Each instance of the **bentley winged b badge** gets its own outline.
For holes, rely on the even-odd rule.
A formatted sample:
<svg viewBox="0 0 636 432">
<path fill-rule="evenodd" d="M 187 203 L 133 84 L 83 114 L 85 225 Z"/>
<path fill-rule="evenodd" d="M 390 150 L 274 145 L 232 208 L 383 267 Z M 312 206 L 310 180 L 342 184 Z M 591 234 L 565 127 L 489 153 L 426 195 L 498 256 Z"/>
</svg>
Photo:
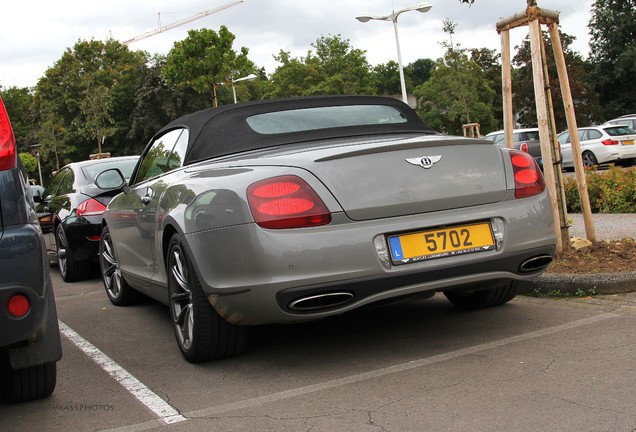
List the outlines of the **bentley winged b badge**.
<svg viewBox="0 0 636 432">
<path fill-rule="evenodd" d="M 433 156 L 426 156 L 422 157 L 412 158 L 405 159 L 408 163 L 422 167 L 429 170 L 432 166 L 436 163 L 442 159 L 442 155 L 437 155 Z"/>
</svg>

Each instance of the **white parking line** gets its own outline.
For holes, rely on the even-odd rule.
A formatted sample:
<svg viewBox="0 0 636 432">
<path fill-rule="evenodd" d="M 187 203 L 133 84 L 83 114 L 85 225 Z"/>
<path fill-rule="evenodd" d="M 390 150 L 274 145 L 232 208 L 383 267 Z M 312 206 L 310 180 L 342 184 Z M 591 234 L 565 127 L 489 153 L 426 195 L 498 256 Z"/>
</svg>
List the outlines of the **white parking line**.
<svg viewBox="0 0 636 432">
<path fill-rule="evenodd" d="M 188 420 L 174 408 L 114 361 L 93 345 L 61 321 L 59 321 L 60 332 L 82 351 L 152 412 L 159 416 L 159 420 L 166 424 L 176 423 Z"/>
</svg>

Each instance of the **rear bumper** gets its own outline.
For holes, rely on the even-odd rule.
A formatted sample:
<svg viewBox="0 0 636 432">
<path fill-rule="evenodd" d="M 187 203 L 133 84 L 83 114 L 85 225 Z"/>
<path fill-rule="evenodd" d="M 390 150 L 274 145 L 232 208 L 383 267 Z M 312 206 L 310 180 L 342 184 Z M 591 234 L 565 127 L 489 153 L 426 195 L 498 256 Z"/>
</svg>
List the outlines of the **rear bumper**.
<svg viewBox="0 0 636 432">
<path fill-rule="evenodd" d="M 623 160 L 628 159 L 632 159 L 636 158 L 636 144 L 631 144 L 633 145 L 622 145 L 621 148 L 621 159 Z"/>
<path fill-rule="evenodd" d="M 99 248 L 99 241 L 101 237 L 101 216 L 99 217 L 77 218 L 71 223 L 63 223 L 64 228 L 74 260 L 80 261 L 89 260 L 97 262 Z"/>
<path fill-rule="evenodd" d="M 522 206 L 518 201 L 508 201 L 485 206 L 354 223 L 341 214 L 334 214 L 332 224 L 317 228 L 294 230 L 264 230 L 253 224 L 249 224 L 185 235 L 185 242 L 204 291 L 219 314 L 230 322 L 242 325 L 307 321 L 341 313 L 378 301 L 414 294 L 462 288 L 468 285 L 482 285 L 514 279 L 529 279 L 541 273 L 554 254 L 556 238 L 546 192 L 536 197 L 525 199 Z M 384 268 L 373 242 L 374 237 L 400 232 L 486 220 L 499 217 L 506 224 L 502 249 L 448 257 Z M 347 302 L 314 311 L 296 311 L 289 308 L 290 303 L 302 297 L 336 292 Z M 543 256 L 544 265 L 533 270 L 522 270 L 521 266 L 526 260 Z"/>
<path fill-rule="evenodd" d="M 295 288 L 281 291 L 277 293 L 277 301 L 280 308 L 288 313 L 295 314 L 312 314 L 311 310 L 302 311 L 292 305 L 305 298 L 315 298 L 325 294 L 334 293 L 351 293 L 350 303 L 375 301 L 374 297 L 381 296 L 386 292 L 390 292 L 392 297 L 412 294 L 424 291 L 440 291 L 448 289 L 459 289 L 465 286 L 478 286 L 482 289 L 511 279 L 524 280 L 542 273 L 545 267 L 534 271 L 522 270 L 523 264 L 539 257 L 546 258 L 545 264 L 549 263 L 555 252 L 555 247 L 548 246 L 518 252 L 504 257 L 497 256 L 491 257 L 472 263 L 465 263 L 460 266 L 452 265 L 441 266 L 437 268 L 419 270 L 396 276 L 382 276 L 346 281 L 341 281 L 336 284 L 325 284 Z M 328 310 L 332 308 L 327 306 L 319 310 Z M 341 304 L 334 308 L 345 305 Z"/>
<path fill-rule="evenodd" d="M 61 346 L 53 290 L 41 234 L 36 228 L 30 225 L 6 228 L 0 244 L 0 355 L 7 353 L 12 367 L 18 369 L 59 360 L 61 356 Z M 29 298 L 30 308 L 24 317 L 17 318 L 11 315 L 7 308 L 8 300 L 17 293 Z"/>
</svg>

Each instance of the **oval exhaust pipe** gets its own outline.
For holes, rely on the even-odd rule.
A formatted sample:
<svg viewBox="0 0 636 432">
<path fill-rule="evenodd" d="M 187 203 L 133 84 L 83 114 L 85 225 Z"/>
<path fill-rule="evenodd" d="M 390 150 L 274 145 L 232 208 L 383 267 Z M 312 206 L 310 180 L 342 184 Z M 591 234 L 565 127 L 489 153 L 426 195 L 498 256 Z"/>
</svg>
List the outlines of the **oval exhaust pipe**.
<svg viewBox="0 0 636 432">
<path fill-rule="evenodd" d="M 553 261 L 553 257 L 549 255 L 542 255 L 535 257 L 531 258 L 523 262 L 520 267 L 520 272 L 531 272 L 544 269 Z"/>
<path fill-rule="evenodd" d="M 320 294 L 299 298 L 289 303 L 288 308 L 294 311 L 312 311 L 336 307 L 347 303 L 353 300 L 354 296 L 351 292 L 335 292 Z"/>
</svg>

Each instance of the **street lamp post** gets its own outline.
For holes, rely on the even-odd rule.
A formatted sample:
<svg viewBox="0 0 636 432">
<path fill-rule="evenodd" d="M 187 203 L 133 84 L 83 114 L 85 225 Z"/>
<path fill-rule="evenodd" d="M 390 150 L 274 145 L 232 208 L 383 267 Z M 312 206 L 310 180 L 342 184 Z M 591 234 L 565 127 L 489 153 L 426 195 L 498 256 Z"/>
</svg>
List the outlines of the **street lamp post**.
<svg viewBox="0 0 636 432">
<path fill-rule="evenodd" d="M 365 23 L 371 20 L 381 20 L 393 22 L 396 43 L 398 62 L 402 94 L 403 101 L 408 104 L 408 100 L 401 56 L 398 32 L 397 21 L 399 15 L 405 12 L 412 11 L 417 11 L 423 13 L 428 12 L 433 6 L 427 3 L 426 3 L 422 3 L 417 6 L 402 9 L 397 11 L 393 11 L 391 14 L 384 16 L 362 15 L 355 17 L 358 21 Z"/>
<path fill-rule="evenodd" d="M 32 151 L 34 154 L 37 160 L 37 165 L 38 169 L 40 186 L 43 186 L 43 181 L 42 177 L 41 164 L 39 148 L 41 147 L 41 144 L 34 144 L 29 147 L 33 149 Z"/>
<path fill-rule="evenodd" d="M 252 80 L 257 78 L 257 76 L 253 74 L 249 74 L 248 76 L 236 79 L 237 80 L 231 79 L 232 91 L 233 91 L 234 103 L 235 104 L 237 103 L 237 99 L 235 87 L 235 83 L 248 80 Z"/>
</svg>

